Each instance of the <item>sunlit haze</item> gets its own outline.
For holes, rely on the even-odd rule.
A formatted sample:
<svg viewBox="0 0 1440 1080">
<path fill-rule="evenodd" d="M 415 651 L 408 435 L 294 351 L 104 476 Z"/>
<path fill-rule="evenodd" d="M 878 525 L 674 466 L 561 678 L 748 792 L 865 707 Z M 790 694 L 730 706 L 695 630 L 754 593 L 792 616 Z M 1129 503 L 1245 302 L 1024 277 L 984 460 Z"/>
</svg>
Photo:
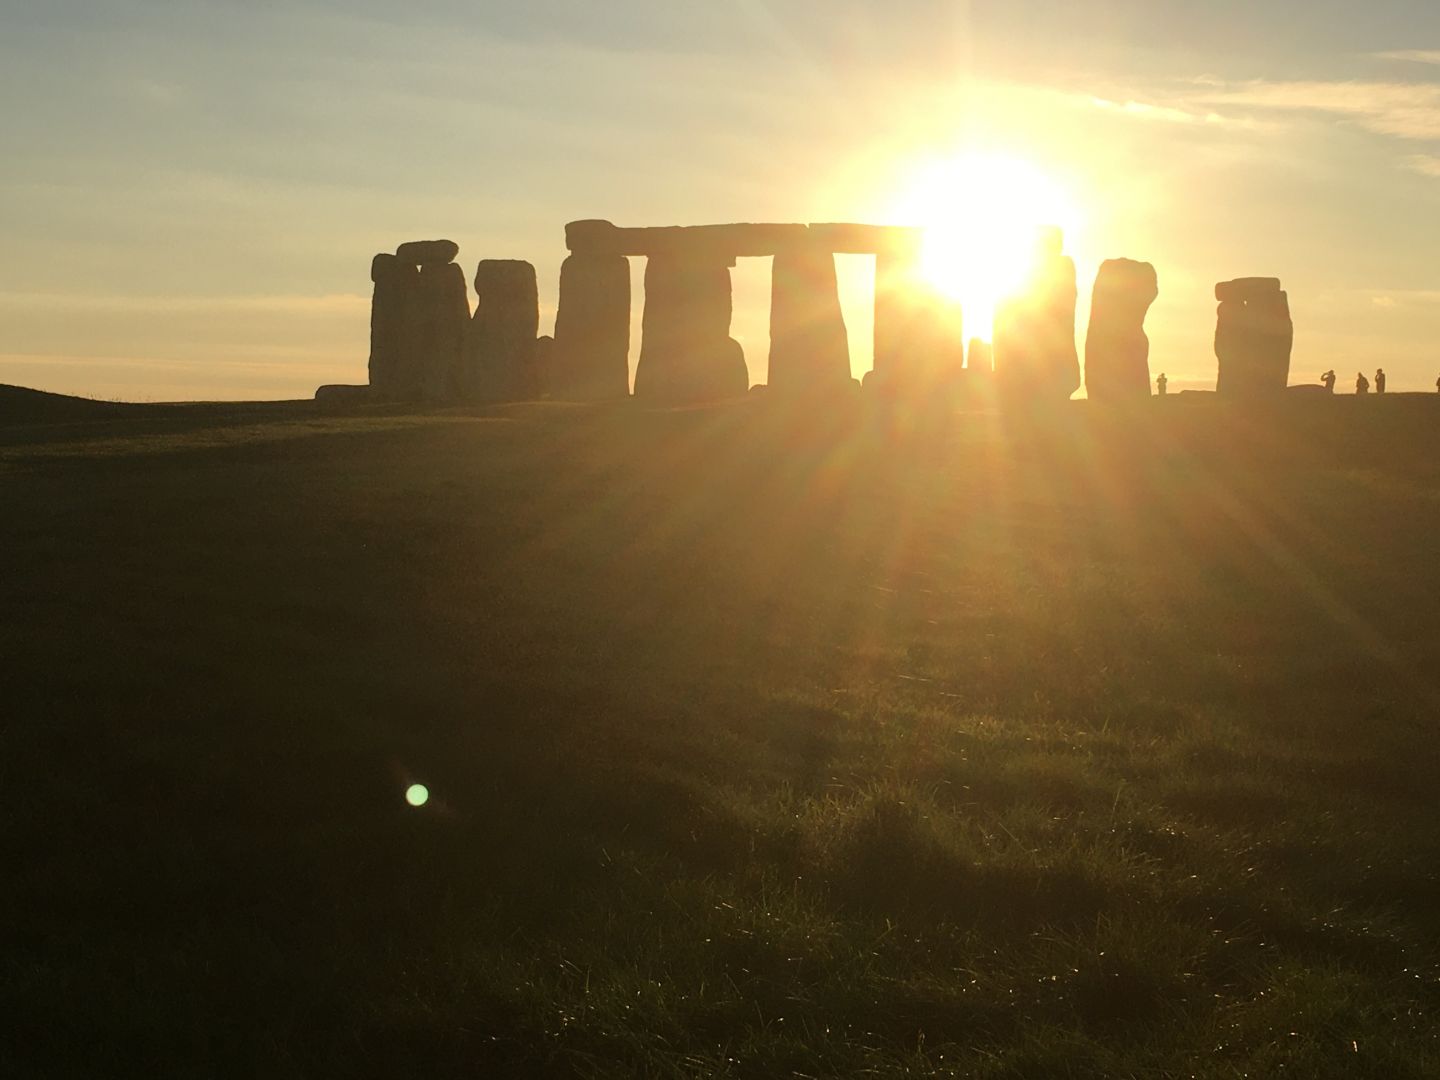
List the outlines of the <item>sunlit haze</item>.
<svg viewBox="0 0 1440 1080">
<path fill-rule="evenodd" d="M 923 271 L 933 286 L 962 303 L 968 334 L 989 339 L 997 302 L 1022 287 L 1030 262 L 1036 234 L 1044 225 L 1062 228 L 1073 253 L 1082 220 L 1079 210 L 1060 184 L 1028 162 L 994 152 L 965 150 L 917 165 L 912 179 L 896 199 L 890 221 L 924 227 Z"/>
</svg>

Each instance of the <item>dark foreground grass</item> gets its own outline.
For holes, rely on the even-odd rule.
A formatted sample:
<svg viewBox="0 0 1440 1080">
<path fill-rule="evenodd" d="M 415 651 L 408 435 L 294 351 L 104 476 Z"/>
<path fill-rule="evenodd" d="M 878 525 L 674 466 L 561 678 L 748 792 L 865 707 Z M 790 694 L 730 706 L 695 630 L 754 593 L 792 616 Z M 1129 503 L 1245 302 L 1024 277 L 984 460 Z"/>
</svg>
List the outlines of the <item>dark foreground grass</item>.
<svg viewBox="0 0 1440 1080">
<path fill-rule="evenodd" d="M 674 414 L 535 406 L 482 415 L 193 414 L 0 429 L 0 849 L 6 874 L 0 916 L 0 1072 L 8 1076 L 524 1076 L 1431 1077 L 1440 1074 L 1440 745 L 1440 407 L 1426 399 L 1304 402 L 1266 416 L 1177 401 L 1122 424 L 1076 406 L 1036 433 L 964 416 L 950 435 L 908 435 L 846 410 L 785 419 L 756 405 Z M 402 796 L 418 780 L 434 797 L 417 811 Z"/>
</svg>

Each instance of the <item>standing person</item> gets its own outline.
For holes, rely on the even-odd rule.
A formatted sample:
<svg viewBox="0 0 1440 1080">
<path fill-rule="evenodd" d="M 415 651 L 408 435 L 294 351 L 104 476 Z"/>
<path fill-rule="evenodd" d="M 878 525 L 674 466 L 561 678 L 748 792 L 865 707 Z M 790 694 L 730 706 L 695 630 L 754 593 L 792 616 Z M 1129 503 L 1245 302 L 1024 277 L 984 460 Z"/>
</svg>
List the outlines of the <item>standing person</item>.
<svg viewBox="0 0 1440 1080">
<path fill-rule="evenodd" d="M 1377 394 L 1384 394 L 1386 387 L 1386 377 L 1385 372 L 1381 369 L 1377 368 L 1375 379 L 1375 388 Z"/>
<path fill-rule="evenodd" d="M 1320 380 L 1324 387 L 1327 393 L 1333 394 L 1337 378 L 1335 371 L 1331 369 L 1322 375 Z"/>
<path fill-rule="evenodd" d="M 1356 395 L 1363 395 L 1368 394 L 1370 385 L 1369 380 L 1361 373 L 1357 371 L 1356 386 Z"/>
<path fill-rule="evenodd" d="M 1163 396 L 1167 395 L 1168 381 L 1166 374 L 1162 372 L 1156 380 L 1157 392 L 1159 396 Z M 1437 388 L 1440 388 L 1440 379 L 1437 379 Z"/>
</svg>

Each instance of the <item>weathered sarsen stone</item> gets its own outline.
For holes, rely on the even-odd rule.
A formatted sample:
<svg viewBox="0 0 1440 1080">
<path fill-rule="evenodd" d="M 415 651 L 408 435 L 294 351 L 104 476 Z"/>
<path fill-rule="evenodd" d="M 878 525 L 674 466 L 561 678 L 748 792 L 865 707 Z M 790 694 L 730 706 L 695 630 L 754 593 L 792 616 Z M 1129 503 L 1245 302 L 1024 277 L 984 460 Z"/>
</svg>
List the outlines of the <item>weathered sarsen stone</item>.
<svg viewBox="0 0 1440 1080">
<path fill-rule="evenodd" d="M 1277 278 L 1244 278 L 1216 284 L 1215 295 L 1218 301 L 1215 349 L 1218 364 L 1217 395 L 1237 399 L 1265 398 L 1282 392 L 1287 384 L 1293 341 L 1293 328 L 1286 295 Z"/>
<path fill-rule="evenodd" d="M 1085 380 L 1088 398 L 1092 401 L 1113 404 L 1149 399 L 1151 390 L 1148 364 L 1149 342 L 1144 330 L 1145 315 L 1158 294 L 1157 276 L 1152 264 L 1126 259 L 1113 259 L 1104 261 L 1098 270 L 1093 290 L 1090 320 L 1085 345 Z"/>
<path fill-rule="evenodd" d="M 474 281 L 478 303 L 466 331 L 462 384 L 465 398 L 492 401 L 532 400 L 538 392 L 533 365 L 539 318 L 537 281 L 533 264 L 520 260 L 480 260 Z"/>
<path fill-rule="evenodd" d="M 737 396 L 749 389 L 741 352 L 737 368 L 736 353 L 740 346 L 729 337 L 732 303 L 729 259 L 704 253 L 697 256 L 687 252 L 679 255 L 655 255 L 648 259 L 645 276 L 645 302 L 642 320 L 642 343 L 635 378 L 635 396 L 666 403 L 697 402 Z"/>
<path fill-rule="evenodd" d="M 551 395 L 561 399 L 580 401 L 599 401 L 623 398 L 629 395 L 629 364 L 631 283 L 628 260 L 621 254 L 575 253 L 565 259 L 561 268 L 553 352 Z"/>
<path fill-rule="evenodd" d="M 1076 273 L 1072 259 L 1062 254 L 1062 237 L 1058 229 L 1044 229 L 1039 235 L 1033 265 L 1024 292 L 1002 303 L 996 313 L 993 340 L 996 388 L 1003 405 L 1023 408 L 1066 401 L 1080 387 L 1080 365 L 1075 341 Z"/>
<path fill-rule="evenodd" d="M 779 392 L 798 394 L 825 393 L 848 387 L 851 382 L 848 337 L 839 300 L 834 256 L 819 246 L 807 245 L 775 254 L 772 267 L 768 385 Z"/>
<path fill-rule="evenodd" d="M 428 263 L 421 265 L 415 319 L 409 322 L 413 336 L 410 344 L 417 359 L 419 397 L 424 401 L 437 403 L 457 400 L 460 396 L 463 342 L 470 315 L 467 290 L 463 272 L 457 264 Z"/>
<path fill-rule="evenodd" d="M 876 230 L 876 239 L 882 241 L 876 254 L 874 296 L 874 367 L 866 386 L 885 394 L 938 403 L 954 391 L 963 375 L 964 351 L 963 316 L 958 301 L 939 292 L 923 272 L 922 234 L 914 229 Z"/>
<path fill-rule="evenodd" d="M 406 307 L 418 284 L 418 275 L 415 267 L 402 262 L 392 255 L 383 253 L 376 255 L 372 261 L 371 278 L 373 285 L 371 317 L 371 343 L 368 367 L 370 386 L 378 399 L 391 399 L 405 396 L 407 355 L 404 335 L 406 323 Z"/>
</svg>

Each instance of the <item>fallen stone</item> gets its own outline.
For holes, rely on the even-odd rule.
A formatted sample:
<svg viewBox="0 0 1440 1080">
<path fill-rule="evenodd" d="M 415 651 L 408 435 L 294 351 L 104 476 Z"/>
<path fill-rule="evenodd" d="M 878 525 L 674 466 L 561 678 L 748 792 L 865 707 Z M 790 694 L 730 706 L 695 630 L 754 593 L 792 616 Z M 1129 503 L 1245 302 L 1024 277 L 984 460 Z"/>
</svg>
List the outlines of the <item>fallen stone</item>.
<svg viewBox="0 0 1440 1080">
<path fill-rule="evenodd" d="M 403 242 L 396 250 L 396 259 L 414 266 L 422 266 L 436 264 L 447 264 L 453 262 L 458 255 L 459 245 L 449 240 Z"/>
<path fill-rule="evenodd" d="M 319 386 L 315 392 L 314 399 L 319 402 L 324 402 L 334 404 L 362 404 L 368 402 L 372 395 L 371 387 L 365 385 L 343 384 L 328 384 Z"/>
</svg>

